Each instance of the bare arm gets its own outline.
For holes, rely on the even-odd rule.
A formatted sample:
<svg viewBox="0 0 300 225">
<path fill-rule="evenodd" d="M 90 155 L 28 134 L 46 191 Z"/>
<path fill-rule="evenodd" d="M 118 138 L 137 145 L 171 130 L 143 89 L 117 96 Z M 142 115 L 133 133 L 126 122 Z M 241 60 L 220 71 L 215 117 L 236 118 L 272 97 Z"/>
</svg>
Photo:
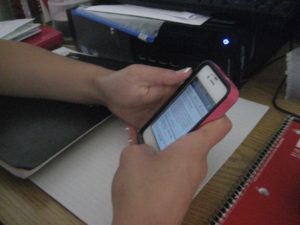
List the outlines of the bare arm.
<svg viewBox="0 0 300 225">
<path fill-rule="evenodd" d="M 101 101 L 95 82 L 96 77 L 111 73 L 112 71 L 104 68 L 77 61 L 61 56 L 55 54 L 43 49 L 22 43 L 6 41 L 0 41 L 0 95 L 4 95 L 28 97 L 45 98 L 53 99 L 72 102 L 87 103 L 98 103 Z"/>
<path fill-rule="evenodd" d="M 115 114 L 133 126 L 139 127 L 145 122 L 191 73 L 190 69 L 175 72 L 177 71 L 142 65 L 132 65 L 118 71 L 114 71 L 98 66 L 67 58 L 37 47 L 23 43 L 0 40 L 0 95 L 52 99 L 71 102 L 91 104 L 104 104 Z"/>
</svg>

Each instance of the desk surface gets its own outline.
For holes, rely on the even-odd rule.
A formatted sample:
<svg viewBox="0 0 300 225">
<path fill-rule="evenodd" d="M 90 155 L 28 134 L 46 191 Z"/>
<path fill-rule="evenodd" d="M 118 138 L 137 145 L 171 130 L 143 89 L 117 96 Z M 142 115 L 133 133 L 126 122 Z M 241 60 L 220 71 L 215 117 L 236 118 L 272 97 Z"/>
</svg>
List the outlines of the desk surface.
<svg viewBox="0 0 300 225">
<path fill-rule="evenodd" d="M 258 151 L 264 147 L 276 130 L 280 127 L 281 123 L 287 114 L 282 113 L 276 110 L 272 105 L 272 98 L 277 88 L 284 76 L 285 68 L 285 60 L 284 58 L 264 69 L 251 78 L 242 88 L 240 92 L 241 97 L 270 106 L 270 109 L 243 143 L 216 174 L 193 201 L 182 225 L 196 225 L 209 224 L 213 215 L 217 211 L 224 201 L 249 164 L 253 161 Z M 85 224 L 39 188 L 29 180 L 22 180 L 12 176 L 2 169 L 0 169 L 0 224 L 11 225 L 25 224 L 29 225 L 38 224 L 77 224 Z M 285 108 L 296 113 L 300 114 L 300 106 L 299 102 L 289 102 L 284 99 L 284 87 L 278 98 L 278 103 Z"/>
</svg>

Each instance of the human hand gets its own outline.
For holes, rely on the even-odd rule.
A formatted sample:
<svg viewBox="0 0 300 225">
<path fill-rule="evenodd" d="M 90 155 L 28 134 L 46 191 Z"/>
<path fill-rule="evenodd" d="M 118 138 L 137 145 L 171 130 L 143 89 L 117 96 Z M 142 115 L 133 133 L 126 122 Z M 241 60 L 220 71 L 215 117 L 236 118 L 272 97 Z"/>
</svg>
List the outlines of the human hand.
<svg viewBox="0 0 300 225">
<path fill-rule="evenodd" d="M 119 71 L 114 72 L 108 75 L 99 77 L 98 84 L 99 82 L 99 90 L 101 98 L 106 106 L 116 115 L 134 127 L 140 128 L 161 106 L 187 77 L 191 74 L 191 69 L 188 69 L 176 72 L 171 70 L 154 67 L 143 65 L 132 65 Z"/>
<path fill-rule="evenodd" d="M 113 225 L 131 225 L 135 224 L 142 225 L 180 225 L 185 214 L 199 185 L 203 180 L 207 172 L 207 155 L 209 151 L 216 143 L 220 141 L 231 128 L 231 123 L 226 116 L 221 119 L 211 122 L 179 139 L 164 150 L 158 153 L 151 147 L 147 145 L 136 145 L 135 133 L 131 134 L 132 145 L 128 146 L 122 153 L 118 170 L 115 175 L 112 187 L 113 213 Z"/>
</svg>

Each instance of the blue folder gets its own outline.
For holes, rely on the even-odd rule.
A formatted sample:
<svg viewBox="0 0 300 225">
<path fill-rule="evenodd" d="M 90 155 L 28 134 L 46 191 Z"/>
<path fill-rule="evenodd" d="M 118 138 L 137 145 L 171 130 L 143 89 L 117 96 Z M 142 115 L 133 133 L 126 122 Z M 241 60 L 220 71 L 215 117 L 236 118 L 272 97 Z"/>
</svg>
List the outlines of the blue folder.
<svg viewBox="0 0 300 225">
<path fill-rule="evenodd" d="M 153 43 L 158 34 L 160 28 L 164 21 L 159 20 L 126 15 L 110 13 L 97 12 L 88 10 L 83 7 L 79 7 L 71 11 L 73 16 L 81 16 L 91 20 L 105 25 L 111 27 L 115 29 L 136 37 L 141 40 L 149 43 Z"/>
</svg>

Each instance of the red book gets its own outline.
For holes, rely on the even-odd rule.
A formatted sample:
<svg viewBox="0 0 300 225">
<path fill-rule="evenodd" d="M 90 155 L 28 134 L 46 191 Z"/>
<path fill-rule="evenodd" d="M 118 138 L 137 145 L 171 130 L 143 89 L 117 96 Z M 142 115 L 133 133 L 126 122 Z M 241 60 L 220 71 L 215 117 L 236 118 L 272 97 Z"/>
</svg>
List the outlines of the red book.
<svg viewBox="0 0 300 225">
<path fill-rule="evenodd" d="M 254 164 L 251 167 L 239 185 L 216 216 L 211 224 L 236 225 L 293 225 L 300 224 L 300 120 L 290 116 L 285 122 L 283 126 L 273 138 L 267 147 L 261 153 Z"/>
<path fill-rule="evenodd" d="M 60 32 L 50 27 L 44 26 L 41 27 L 41 32 L 22 41 L 31 44 L 50 50 L 52 50 L 61 46 L 63 40 L 63 36 L 62 32 Z"/>
</svg>

